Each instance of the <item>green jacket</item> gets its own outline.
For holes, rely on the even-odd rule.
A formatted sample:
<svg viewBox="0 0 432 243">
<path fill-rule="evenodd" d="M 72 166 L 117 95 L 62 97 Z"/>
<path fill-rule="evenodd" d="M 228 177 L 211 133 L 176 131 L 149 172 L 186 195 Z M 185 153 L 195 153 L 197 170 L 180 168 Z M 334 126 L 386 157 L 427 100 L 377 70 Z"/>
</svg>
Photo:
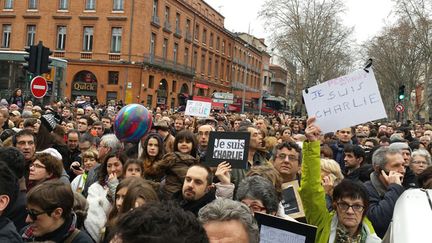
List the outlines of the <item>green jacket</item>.
<svg viewBox="0 0 432 243">
<path fill-rule="evenodd" d="M 325 194 L 324 190 L 321 184 L 320 165 L 320 145 L 319 141 L 316 142 L 304 142 L 302 151 L 303 155 L 301 187 L 299 190 L 305 213 L 307 222 L 318 227 L 315 242 L 320 243 L 333 243 L 335 240 L 335 234 L 338 221 L 337 216 L 335 211 L 328 212 L 326 207 Z M 369 243 L 382 242 L 375 233 L 375 232 L 370 221 L 365 217 L 363 221 L 363 226 L 366 231 L 368 236 L 365 243 Z"/>
</svg>

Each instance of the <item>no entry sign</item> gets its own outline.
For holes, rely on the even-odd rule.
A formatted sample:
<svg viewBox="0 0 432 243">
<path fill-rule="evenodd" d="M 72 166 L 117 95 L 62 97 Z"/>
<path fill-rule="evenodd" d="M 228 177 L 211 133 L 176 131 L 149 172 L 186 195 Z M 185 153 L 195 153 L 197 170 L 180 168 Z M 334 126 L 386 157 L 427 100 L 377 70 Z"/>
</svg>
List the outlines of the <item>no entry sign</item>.
<svg viewBox="0 0 432 243">
<path fill-rule="evenodd" d="M 399 103 L 395 105 L 395 111 L 400 113 L 404 112 L 405 108 L 401 103 Z"/>
<path fill-rule="evenodd" d="M 31 92 L 35 98 L 43 98 L 46 94 L 48 89 L 48 85 L 46 80 L 45 78 L 40 76 L 37 76 L 33 78 L 30 85 Z"/>
</svg>

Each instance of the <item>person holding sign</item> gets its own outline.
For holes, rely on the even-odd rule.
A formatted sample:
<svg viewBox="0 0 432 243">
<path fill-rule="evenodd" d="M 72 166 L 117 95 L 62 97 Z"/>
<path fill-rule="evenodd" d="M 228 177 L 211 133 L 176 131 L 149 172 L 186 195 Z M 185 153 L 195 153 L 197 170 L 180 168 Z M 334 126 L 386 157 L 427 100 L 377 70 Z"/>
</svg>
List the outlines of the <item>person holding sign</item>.
<svg viewBox="0 0 432 243">
<path fill-rule="evenodd" d="M 326 207 L 325 196 L 325 192 L 321 184 L 320 167 L 320 143 L 319 139 L 320 133 L 320 128 L 314 123 L 316 119 L 313 117 L 308 119 L 305 133 L 307 140 L 303 145 L 303 160 L 301 186 L 299 192 L 302 200 L 307 222 L 318 227 L 316 241 L 320 243 L 329 242 L 364 242 L 368 243 L 381 242 L 381 240 L 376 234 L 371 223 L 365 216 L 369 202 L 367 191 L 361 184 L 348 180 L 344 180 L 334 188 L 332 202 L 333 209 L 330 213 Z"/>
</svg>

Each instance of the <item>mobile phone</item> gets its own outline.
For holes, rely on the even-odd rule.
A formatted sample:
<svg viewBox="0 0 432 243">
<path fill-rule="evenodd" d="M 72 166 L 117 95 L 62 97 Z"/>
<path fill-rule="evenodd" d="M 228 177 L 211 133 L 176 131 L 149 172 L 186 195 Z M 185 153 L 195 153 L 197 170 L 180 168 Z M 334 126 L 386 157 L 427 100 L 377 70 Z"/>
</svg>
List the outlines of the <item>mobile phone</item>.
<svg viewBox="0 0 432 243">
<path fill-rule="evenodd" d="M 81 168 L 81 167 L 77 165 L 73 165 L 72 168 L 76 170 L 80 170 Z"/>
<path fill-rule="evenodd" d="M 383 171 L 384 171 L 387 176 L 390 174 L 390 171 L 389 171 L 382 169 L 380 170 Z"/>
</svg>

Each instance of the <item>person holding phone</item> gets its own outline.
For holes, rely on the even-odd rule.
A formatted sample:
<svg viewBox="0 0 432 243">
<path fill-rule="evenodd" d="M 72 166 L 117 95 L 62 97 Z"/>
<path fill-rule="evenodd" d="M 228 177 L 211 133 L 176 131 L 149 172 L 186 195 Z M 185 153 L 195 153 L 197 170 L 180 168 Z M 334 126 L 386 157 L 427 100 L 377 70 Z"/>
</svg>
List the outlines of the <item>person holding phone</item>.
<svg viewBox="0 0 432 243">
<path fill-rule="evenodd" d="M 393 210 L 397 200 L 404 191 L 405 190 L 402 185 L 405 173 L 404 159 L 399 149 L 394 149 L 387 147 L 382 147 L 374 152 L 372 159 L 374 170 L 370 176 L 370 181 L 365 182 L 365 186 L 368 192 L 370 200 L 369 208 L 367 211 L 367 216 L 371 221 L 378 236 L 382 238 L 386 232 L 393 216 Z"/>
</svg>

